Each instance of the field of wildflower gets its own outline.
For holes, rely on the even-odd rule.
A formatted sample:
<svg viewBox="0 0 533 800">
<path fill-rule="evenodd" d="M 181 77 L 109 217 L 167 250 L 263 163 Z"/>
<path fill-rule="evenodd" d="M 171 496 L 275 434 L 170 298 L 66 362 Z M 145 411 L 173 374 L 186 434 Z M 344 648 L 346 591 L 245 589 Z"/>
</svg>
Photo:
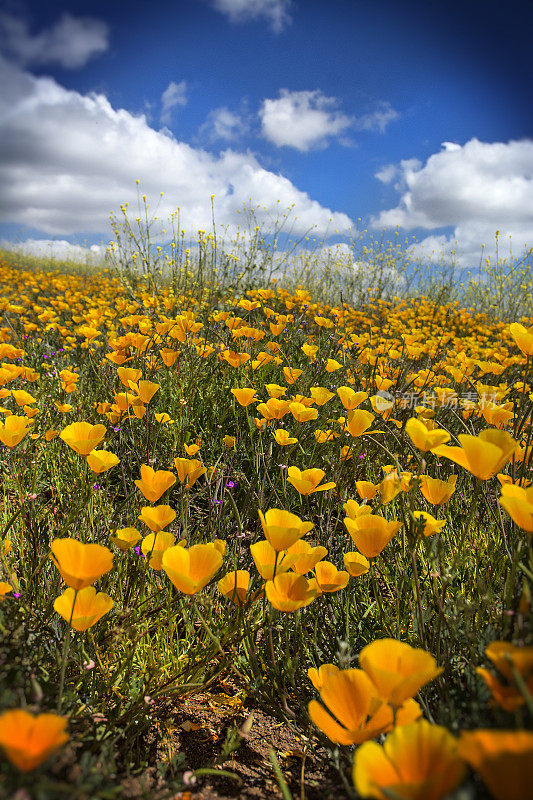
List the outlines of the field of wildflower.
<svg viewBox="0 0 533 800">
<path fill-rule="evenodd" d="M 140 246 L 126 270 L 118 242 L 111 268 L 81 272 L 30 266 L 6 258 L 0 262 L 0 470 L 0 796 L 17 800 L 71 798 L 366 798 L 527 800 L 533 780 L 533 631 L 531 616 L 533 505 L 533 318 L 517 314 L 514 319 L 421 295 L 321 298 L 309 289 L 262 273 L 246 284 L 184 268 L 161 275 Z M 241 769 L 259 721 L 263 750 L 255 773 Z"/>
</svg>

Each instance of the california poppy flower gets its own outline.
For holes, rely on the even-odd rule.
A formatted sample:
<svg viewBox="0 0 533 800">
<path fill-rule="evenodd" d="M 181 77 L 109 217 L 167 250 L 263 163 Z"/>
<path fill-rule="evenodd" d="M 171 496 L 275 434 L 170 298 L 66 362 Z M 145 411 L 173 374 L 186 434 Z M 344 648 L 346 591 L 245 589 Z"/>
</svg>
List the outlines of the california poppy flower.
<svg viewBox="0 0 533 800">
<path fill-rule="evenodd" d="M 448 501 L 456 489 L 457 475 L 451 475 L 446 481 L 438 479 L 425 475 L 421 475 L 419 479 L 420 490 L 427 501 L 433 505 L 441 505 Z"/>
<path fill-rule="evenodd" d="M 54 609 L 61 616 L 76 630 L 82 632 L 93 626 L 104 615 L 110 611 L 113 605 L 113 599 L 105 593 L 99 592 L 92 586 L 87 586 L 76 592 L 73 588 L 67 588 L 54 602 Z"/>
<path fill-rule="evenodd" d="M 443 669 L 438 667 L 433 656 L 425 650 L 412 647 L 406 643 L 393 639 L 385 638 L 376 640 L 363 648 L 359 655 L 359 662 L 361 667 L 373 682 L 380 697 L 392 705 L 398 707 L 402 705 L 408 698 L 412 698 L 424 685 L 442 673 Z"/>
<path fill-rule="evenodd" d="M 292 572 L 276 572 L 275 577 L 271 580 L 267 580 L 265 587 L 265 592 L 269 601 L 274 608 L 282 612 L 291 613 L 307 605 L 313 601 L 317 595 L 316 585 L 302 576 Z"/>
<path fill-rule="evenodd" d="M 416 447 L 422 452 L 427 452 L 432 450 L 436 447 L 444 444 L 450 440 L 450 434 L 446 431 L 442 429 L 432 429 L 419 419 L 413 417 L 407 421 L 405 428 L 406 432 Z"/>
<path fill-rule="evenodd" d="M 486 429 L 477 436 L 465 434 L 459 434 L 460 447 L 444 445 L 434 448 L 433 452 L 437 455 L 446 457 L 458 464 L 470 472 L 476 477 L 482 480 L 487 480 L 495 475 L 511 458 L 518 445 L 508 432 L 496 429 Z"/>
<path fill-rule="evenodd" d="M 237 605 L 241 605 L 245 603 L 247 598 L 250 580 L 250 573 L 246 570 L 237 570 L 228 573 L 217 582 L 217 588 L 225 597 L 231 600 Z"/>
<path fill-rule="evenodd" d="M 0 421 L 0 441 L 7 447 L 12 448 L 19 444 L 29 431 L 31 427 L 30 419 L 26 416 L 22 417 L 12 414 L 5 419 L 5 423 Z"/>
<path fill-rule="evenodd" d="M 175 536 L 169 532 L 161 530 L 156 533 L 154 532 L 149 534 L 143 538 L 141 546 L 141 551 L 149 560 L 149 566 L 156 571 L 160 571 L 162 567 L 162 557 L 165 551 L 175 543 Z"/>
<path fill-rule="evenodd" d="M 401 527 L 401 522 L 394 520 L 388 521 L 379 515 L 369 514 L 358 516 L 355 520 L 348 517 L 344 518 L 344 523 L 354 543 L 360 552 L 368 558 L 374 558 L 384 549 Z"/>
<path fill-rule="evenodd" d="M 115 454 L 106 450 L 93 450 L 87 455 L 86 459 L 87 463 L 91 470 L 97 474 L 100 474 L 107 471 L 118 464 L 121 460 Z"/>
<path fill-rule="evenodd" d="M 308 705 L 308 711 L 312 721 L 330 740 L 338 744 L 349 745 L 361 743 L 391 729 L 393 725 L 393 710 L 377 694 L 376 688 L 366 673 L 359 669 L 328 671 L 320 689 L 320 697 L 324 705 L 313 699 Z M 396 713 L 396 725 L 411 723 L 420 716 L 420 708 L 416 702 L 409 701 Z"/>
<path fill-rule="evenodd" d="M 320 485 L 321 480 L 325 477 L 325 472 L 320 469 L 316 469 L 301 470 L 294 466 L 288 466 L 288 482 L 301 494 L 305 496 L 313 493 L 330 489 L 336 486 L 336 482 L 330 482 Z"/>
<path fill-rule="evenodd" d="M 113 555 L 107 547 L 93 543 L 86 544 L 71 538 L 60 538 L 53 541 L 51 545 L 51 556 L 63 579 L 68 586 L 76 590 L 80 590 L 92 584 L 112 568 Z"/>
<path fill-rule="evenodd" d="M 265 514 L 259 509 L 259 515 L 265 538 L 276 551 L 286 550 L 313 529 L 314 525 L 312 522 L 304 522 L 297 515 L 285 510 L 279 509 L 269 509 Z"/>
<path fill-rule="evenodd" d="M 529 533 L 533 533 L 533 487 L 525 488 L 516 484 L 508 483 L 503 485 L 501 491 L 500 504 L 507 512 L 518 526 Z"/>
<path fill-rule="evenodd" d="M 366 742 L 356 750 L 354 757 L 353 780 L 358 793 L 361 797 L 382 800 L 392 796 L 406 800 L 440 800 L 460 784 L 465 776 L 465 766 L 458 752 L 457 741 L 444 727 L 430 724 L 423 719 L 412 724 L 399 726 L 388 735 L 383 746 L 373 742 Z"/>
<path fill-rule="evenodd" d="M 136 486 L 138 487 L 148 502 L 153 503 L 157 502 L 165 492 L 176 482 L 176 478 L 171 472 L 163 470 L 154 471 L 152 467 L 142 464 L 140 468 L 141 474 L 141 478 L 134 481 Z"/>
<path fill-rule="evenodd" d="M 0 716 L 0 744 L 10 762 L 21 771 L 26 772 L 30 771 L 41 765 L 53 752 L 64 744 L 69 738 L 66 729 L 67 719 L 53 713 L 45 713 L 34 715 L 25 710 L 17 709 L 4 711 Z"/>
<path fill-rule="evenodd" d="M 103 439 L 106 433 L 106 427 L 100 424 L 96 425 L 83 421 L 73 423 L 64 428 L 59 435 L 61 439 L 65 442 L 80 455 L 87 456 L 94 450 Z"/>
<path fill-rule="evenodd" d="M 479 774 L 495 800 L 524 800 L 531 796 L 531 789 L 533 782 L 533 732 L 524 730 L 479 730 L 463 731 L 460 736 L 458 746 L 461 757 Z"/>
<path fill-rule="evenodd" d="M 161 531 L 171 523 L 176 518 L 176 513 L 169 505 L 159 505 L 154 507 L 150 506 L 146 506 L 141 509 L 141 513 L 138 518 L 147 525 L 153 533 Z"/>
<path fill-rule="evenodd" d="M 177 589 L 185 594 L 191 595 L 196 593 L 206 586 L 221 566 L 223 561 L 221 553 L 213 543 L 195 545 L 187 549 L 180 546 L 174 546 L 165 550 L 162 559 L 162 568 Z"/>
<path fill-rule="evenodd" d="M 180 481 L 187 489 L 191 488 L 199 477 L 206 473 L 207 469 L 199 459 L 189 459 L 178 457 L 174 459 L 174 465 Z"/>
</svg>

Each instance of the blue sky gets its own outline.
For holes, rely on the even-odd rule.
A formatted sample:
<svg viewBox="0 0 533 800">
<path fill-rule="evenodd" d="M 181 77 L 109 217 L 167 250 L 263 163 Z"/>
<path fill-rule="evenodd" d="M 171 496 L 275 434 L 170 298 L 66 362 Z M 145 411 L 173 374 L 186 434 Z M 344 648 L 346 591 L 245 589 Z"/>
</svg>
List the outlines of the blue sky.
<svg viewBox="0 0 533 800">
<path fill-rule="evenodd" d="M 313 228 L 318 237 L 334 232 L 348 237 L 358 218 L 378 236 L 382 230 L 416 236 L 427 251 L 442 241 L 458 249 L 464 264 L 478 261 L 482 242 L 490 246 L 496 230 L 512 237 L 514 252 L 533 242 L 533 111 L 530 100 L 533 73 L 528 38 L 533 12 L 517 1 L 469 0 L 427 3 L 416 0 L 163 0 L 157 2 L 0 2 L 0 108 L 1 164 L 0 239 L 59 239 L 90 244 L 109 241 L 108 214 L 123 202 L 134 203 L 136 177 L 151 199 L 163 192 L 162 215 L 180 205 L 184 227 L 190 230 L 209 225 L 210 194 L 214 192 L 217 220 L 231 229 L 240 221 L 236 211 L 249 196 L 272 218 L 278 206 L 294 204 L 298 233 Z"/>
</svg>

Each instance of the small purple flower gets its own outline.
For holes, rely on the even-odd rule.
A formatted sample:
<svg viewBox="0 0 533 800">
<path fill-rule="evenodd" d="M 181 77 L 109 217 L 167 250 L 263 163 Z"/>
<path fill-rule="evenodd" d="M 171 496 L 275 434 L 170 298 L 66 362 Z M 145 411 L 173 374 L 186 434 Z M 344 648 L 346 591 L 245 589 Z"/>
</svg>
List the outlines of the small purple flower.
<svg viewBox="0 0 533 800">
<path fill-rule="evenodd" d="M 93 489 L 96 489 L 97 490 L 101 488 L 102 487 L 98 484 L 97 483 L 93 484 Z"/>
<path fill-rule="evenodd" d="M 213 505 L 218 505 L 222 504 L 222 500 L 214 500 L 212 501 Z"/>
<path fill-rule="evenodd" d="M 137 555 L 139 555 L 141 553 L 141 549 L 140 546 L 135 546 L 134 549 Z"/>
<path fill-rule="evenodd" d="M 230 480 L 225 484 L 225 488 L 234 488 L 236 483 Z"/>
<path fill-rule="evenodd" d="M 13 597 L 17 599 L 21 597 L 21 593 L 19 592 L 14 592 L 13 595 Z"/>
</svg>

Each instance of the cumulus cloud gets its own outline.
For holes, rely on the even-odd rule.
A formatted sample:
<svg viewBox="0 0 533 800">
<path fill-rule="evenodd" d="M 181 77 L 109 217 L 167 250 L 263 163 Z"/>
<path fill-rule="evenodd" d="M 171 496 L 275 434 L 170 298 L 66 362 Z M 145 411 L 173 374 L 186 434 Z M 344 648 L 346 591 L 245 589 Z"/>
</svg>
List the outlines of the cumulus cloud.
<svg viewBox="0 0 533 800">
<path fill-rule="evenodd" d="M 200 128 L 199 132 L 201 136 L 205 136 L 211 141 L 222 140 L 227 142 L 234 141 L 247 132 L 249 128 L 248 124 L 242 116 L 224 106 L 211 111 L 208 115 L 206 120 Z"/>
<path fill-rule="evenodd" d="M 2 221 L 28 225 L 54 236 L 63 236 L 79 232 L 104 233 L 108 228 L 108 214 L 125 202 L 136 205 L 136 178 L 141 178 L 143 191 L 150 197 L 158 197 L 161 191 L 165 193 L 158 207 L 158 216 L 164 219 L 179 205 L 185 230 L 208 229 L 211 216 L 210 195 L 215 194 L 216 219 L 220 225 L 236 225 L 241 217 L 236 212 L 250 198 L 261 206 L 256 211 L 260 222 L 270 219 L 294 203 L 294 232 L 303 233 L 314 226 L 317 235 L 335 229 L 345 233 L 353 224 L 347 215 L 330 211 L 293 185 L 287 178 L 263 168 L 252 153 L 239 153 L 229 149 L 216 156 L 150 128 L 144 115 L 136 116 L 123 109 L 115 109 L 103 94 L 84 95 L 64 88 L 51 78 L 34 76 L 0 59 L 0 183 L 2 190 L 0 201 L 0 217 Z"/>
<path fill-rule="evenodd" d="M 211 6 L 218 11 L 227 16 L 233 23 L 242 23 L 253 20 L 264 19 L 269 23 L 271 28 L 274 32 L 279 33 L 291 22 L 290 10 L 292 5 L 292 0 L 209 0 Z"/>
<path fill-rule="evenodd" d="M 533 140 L 527 139 L 514 141 L 487 143 L 474 138 L 463 145 L 449 142 L 444 143 L 441 151 L 430 156 L 424 164 L 415 159 L 402 161 L 397 169 L 388 165 L 375 175 L 385 183 L 397 179 L 395 186 L 401 194 L 398 205 L 382 212 L 372 220 L 373 226 L 389 228 L 398 226 L 407 230 L 418 228 L 428 229 L 453 228 L 453 235 L 444 237 L 446 248 L 454 247 L 456 240 L 459 257 L 464 261 L 479 255 L 482 244 L 486 244 L 489 252 L 493 247 L 496 230 L 500 231 L 503 241 L 511 235 L 515 252 L 520 252 L 524 247 L 533 245 Z M 425 252 L 437 243 L 433 234 L 419 252 Z"/>
<path fill-rule="evenodd" d="M 0 50 L 22 65 L 35 65 L 58 64 L 67 69 L 74 69 L 82 67 L 92 58 L 106 51 L 109 46 L 109 29 L 107 24 L 100 20 L 88 17 L 74 17 L 66 12 L 55 24 L 36 33 L 30 33 L 28 22 L 24 18 L 7 13 L 0 13 Z"/>
<path fill-rule="evenodd" d="M 279 98 L 264 99 L 259 112 L 263 136 L 277 146 L 289 146 L 304 152 L 312 149 L 326 146 L 329 138 L 337 136 L 342 133 L 353 124 L 355 118 L 349 117 L 337 110 L 338 102 L 337 98 L 325 96 L 320 90 L 292 92 L 286 89 L 281 89 Z"/>
<path fill-rule="evenodd" d="M 105 247 L 96 244 L 88 247 L 73 244 L 65 240 L 51 239 L 27 239 L 23 242 L 13 242 L 2 238 L 0 242 L 0 248 L 12 251 L 24 256 L 45 257 L 60 260 L 70 260 L 88 263 L 97 263 L 104 259 L 105 253 Z"/>
<path fill-rule="evenodd" d="M 187 105 L 187 95 L 186 97 L 187 86 L 186 81 L 183 80 L 178 83 L 171 81 L 161 96 L 161 102 L 162 108 L 160 118 L 161 123 L 165 125 L 170 124 L 172 117 L 172 110 L 177 106 L 183 106 Z"/>
<path fill-rule="evenodd" d="M 266 98 L 261 105 L 259 112 L 262 136 L 278 146 L 290 146 L 303 152 L 326 147 L 332 138 L 337 138 L 341 144 L 349 145 L 350 141 L 342 135 L 349 129 L 360 131 L 376 131 L 383 133 L 390 122 L 398 118 L 398 114 L 387 102 L 381 101 L 375 110 L 357 117 L 344 114 L 338 108 L 339 102 L 338 98 L 325 96 L 320 90 L 304 91 L 291 91 L 281 88 L 279 98 Z"/>
<path fill-rule="evenodd" d="M 387 101 L 381 101 L 378 106 L 374 111 L 364 114 L 354 120 L 354 128 L 359 131 L 376 131 L 384 133 L 389 123 L 399 118 L 399 114 L 392 107 Z"/>
</svg>

